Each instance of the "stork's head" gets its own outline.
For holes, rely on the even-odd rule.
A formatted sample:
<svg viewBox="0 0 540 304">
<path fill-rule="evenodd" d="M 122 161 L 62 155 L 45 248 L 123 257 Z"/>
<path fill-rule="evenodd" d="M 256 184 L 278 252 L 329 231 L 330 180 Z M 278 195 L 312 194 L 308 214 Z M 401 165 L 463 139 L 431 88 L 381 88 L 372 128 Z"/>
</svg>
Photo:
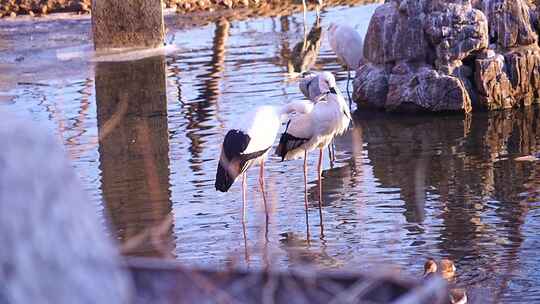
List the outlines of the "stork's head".
<svg viewBox="0 0 540 304">
<path fill-rule="evenodd" d="M 319 88 L 321 93 L 326 93 L 337 94 L 337 86 L 335 78 L 332 73 L 328 72 L 322 72 L 319 76 Z"/>
</svg>

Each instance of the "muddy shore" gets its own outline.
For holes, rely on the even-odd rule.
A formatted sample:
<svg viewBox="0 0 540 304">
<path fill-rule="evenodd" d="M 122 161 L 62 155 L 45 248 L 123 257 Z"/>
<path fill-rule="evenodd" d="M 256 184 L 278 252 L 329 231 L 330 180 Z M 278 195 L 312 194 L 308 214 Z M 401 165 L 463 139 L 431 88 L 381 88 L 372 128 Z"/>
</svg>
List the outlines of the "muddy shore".
<svg viewBox="0 0 540 304">
<path fill-rule="evenodd" d="M 87 14 L 91 12 L 91 0 L 0 0 L 0 18 L 5 17 L 15 17 L 19 15 L 24 15 L 39 16 L 51 13 L 64 12 L 69 12 L 83 14 Z M 268 7 L 285 7 L 298 6 L 301 8 L 302 4 L 301 0 L 206 0 L 164 0 L 163 2 L 166 8 L 174 10 L 178 13 L 185 13 L 203 11 L 216 11 L 221 10 L 226 11 L 232 9 L 261 8 Z M 324 3 L 328 5 L 353 4 L 361 2 L 377 2 L 371 1 L 331 0 Z M 313 2 L 308 5 L 314 7 Z"/>
</svg>

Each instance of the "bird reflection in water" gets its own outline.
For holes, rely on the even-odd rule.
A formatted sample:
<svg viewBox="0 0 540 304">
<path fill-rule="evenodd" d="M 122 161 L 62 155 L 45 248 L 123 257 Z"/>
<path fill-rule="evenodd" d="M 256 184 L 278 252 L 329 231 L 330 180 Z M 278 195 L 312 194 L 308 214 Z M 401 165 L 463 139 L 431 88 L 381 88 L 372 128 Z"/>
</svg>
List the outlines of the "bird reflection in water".
<svg viewBox="0 0 540 304">
<path fill-rule="evenodd" d="M 322 30 L 320 23 L 321 18 L 317 18 L 315 22 L 309 31 L 310 32 L 304 31 L 303 40 L 295 45 L 290 53 L 286 52 L 283 54 L 287 64 L 287 70 L 290 75 L 295 75 L 310 70 L 315 63 L 319 54 L 321 46 Z"/>
<path fill-rule="evenodd" d="M 280 246 L 286 253 L 290 262 L 299 266 L 315 265 L 319 266 L 335 268 L 339 267 L 343 267 L 344 263 L 343 261 L 328 254 L 327 251 L 327 244 L 324 239 L 317 242 L 312 243 L 309 239 L 305 239 L 299 235 L 289 231 L 280 234 Z"/>
<path fill-rule="evenodd" d="M 341 151 L 352 151 L 344 157 L 341 157 L 337 162 L 336 166 L 324 170 L 322 182 L 322 191 L 320 191 L 318 186 L 315 181 L 312 182 L 313 186 L 309 188 L 308 193 L 309 201 L 313 202 L 311 206 L 315 207 L 318 200 L 319 191 L 322 193 L 323 207 L 330 207 L 332 211 L 327 211 L 335 214 L 339 214 L 341 209 L 345 206 L 344 211 L 349 203 L 343 200 L 350 200 L 352 192 L 356 198 L 355 203 L 356 207 L 352 215 L 347 215 L 359 220 L 362 213 L 364 199 L 362 198 L 362 194 L 359 188 L 361 188 L 363 176 L 362 149 L 362 130 L 360 126 L 355 126 L 346 133 L 336 139 L 336 146 Z M 321 227 L 321 233 L 320 238 L 322 243 L 326 242 L 324 231 L 324 227 Z"/>
</svg>

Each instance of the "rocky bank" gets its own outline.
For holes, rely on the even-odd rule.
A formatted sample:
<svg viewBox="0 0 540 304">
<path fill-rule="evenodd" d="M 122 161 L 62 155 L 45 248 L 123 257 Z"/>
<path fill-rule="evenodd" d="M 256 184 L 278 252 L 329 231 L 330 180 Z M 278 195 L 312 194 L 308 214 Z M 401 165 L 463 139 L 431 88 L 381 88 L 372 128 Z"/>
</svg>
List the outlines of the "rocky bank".
<svg viewBox="0 0 540 304">
<path fill-rule="evenodd" d="M 0 17 L 7 16 L 16 16 L 21 14 L 40 15 L 55 12 L 68 12 L 91 13 L 92 0 L 0 0 Z M 277 0 L 264 1 L 260 0 L 163 0 L 163 5 L 168 8 L 172 8 L 182 13 L 197 11 L 203 11 L 224 9 L 237 8 L 244 8 L 252 6 L 257 6 L 265 4 L 269 2 L 281 2 Z"/>
<path fill-rule="evenodd" d="M 179 13 L 186 13 L 206 11 L 227 11 L 233 9 L 241 10 L 248 9 L 267 10 L 271 8 L 282 7 L 284 10 L 294 8 L 294 11 L 299 11 L 302 7 L 302 0 L 162 0 L 165 7 L 176 10 Z M 0 0 L 0 17 L 14 17 L 27 14 L 41 16 L 49 13 L 62 12 L 91 13 L 92 0 Z M 366 3 L 379 2 L 381 0 L 327 0 L 323 3 L 330 6 L 341 5 L 352 5 Z M 308 0 L 308 5 L 310 9 L 315 9 L 315 1 Z"/>
<path fill-rule="evenodd" d="M 359 107 L 371 107 L 394 111 L 450 111 L 495 110 L 529 105 L 538 102 L 540 91 L 540 48 L 538 42 L 538 12 L 534 3 L 524 0 L 387 0 L 375 12 L 370 22 L 364 45 L 364 58 L 356 73 L 353 98 Z"/>
</svg>

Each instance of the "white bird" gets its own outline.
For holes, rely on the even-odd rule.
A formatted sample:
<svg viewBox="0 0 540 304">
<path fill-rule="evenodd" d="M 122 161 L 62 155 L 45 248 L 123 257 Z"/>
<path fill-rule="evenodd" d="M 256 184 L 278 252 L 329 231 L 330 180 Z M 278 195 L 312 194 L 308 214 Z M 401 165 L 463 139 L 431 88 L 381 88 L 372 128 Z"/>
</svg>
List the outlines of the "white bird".
<svg viewBox="0 0 540 304">
<path fill-rule="evenodd" d="M 349 106 L 351 106 L 351 99 L 349 91 L 350 73 L 351 70 L 355 70 L 359 67 L 361 59 L 363 58 L 363 39 L 355 29 L 347 25 L 339 25 L 331 23 L 328 29 L 328 40 L 331 48 L 338 58 L 347 68 L 348 73 L 347 86 L 346 88 L 349 99 Z"/>
<path fill-rule="evenodd" d="M 319 85 L 319 76 L 321 75 L 314 72 L 309 71 L 305 71 L 300 74 L 300 78 L 299 87 L 300 91 L 302 92 L 304 96 L 314 103 L 318 101 L 324 93 Z M 333 144 L 333 140 L 328 146 L 329 156 L 332 168 L 335 160 L 335 153 Z"/>
<path fill-rule="evenodd" d="M 319 85 L 319 74 L 309 71 L 305 71 L 300 74 L 299 88 L 303 95 L 312 102 L 316 102 L 325 92 L 321 92 L 321 88 Z"/>
<path fill-rule="evenodd" d="M 242 186 L 242 223 L 245 220 L 246 188 L 247 177 L 245 172 L 253 165 L 259 163 L 260 165 L 259 181 L 262 192 L 266 215 L 268 220 L 268 215 L 264 187 L 264 162 L 268 153 L 274 142 L 281 125 L 281 122 L 286 120 L 289 114 L 294 113 L 303 113 L 310 112 L 313 107 L 313 103 L 306 101 L 292 102 L 282 107 L 268 106 L 261 106 L 246 114 L 240 121 L 240 125 L 228 131 L 224 139 L 219 162 L 216 174 L 215 185 L 216 190 L 227 192 L 238 177 L 239 175 L 243 175 Z"/>
<path fill-rule="evenodd" d="M 324 72 L 318 76 L 318 86 L 323 93 L 314 105 L 312 109 L 301 114 L 292 116 L 289 120 L 285 131 L 281 136 L 279 144 L 276 150 L 276 154 L 282 158 L 282 160 L 286 160 L 304 157 L 304 176 L 305 194 L 307 198 L 307 153 L 318 148 L 319 150 L 318 175 L 319 197 L 319 207 L 321 223 L 322 228 L 322 189 L 321 180 L 322 170 L 323 150 L 332 140 L 337 135 L 344 133 L 347 129 L 351 119 L 349 110 L 342 95 L 337 88 L 334 76 L 328 72 Z"/>
</svg>

